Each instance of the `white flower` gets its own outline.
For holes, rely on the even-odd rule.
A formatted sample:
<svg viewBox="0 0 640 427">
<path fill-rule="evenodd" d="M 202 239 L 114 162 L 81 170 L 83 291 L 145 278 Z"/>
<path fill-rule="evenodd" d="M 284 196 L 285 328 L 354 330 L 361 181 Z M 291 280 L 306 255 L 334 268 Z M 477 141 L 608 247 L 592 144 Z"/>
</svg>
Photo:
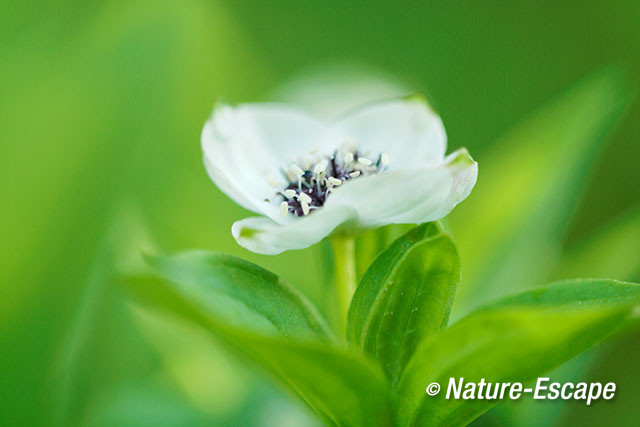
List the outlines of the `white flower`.
<svg viewBox="0 0 640 427">
<path fill-rule="evenodd" d="M 442 218 L 468 196 L 477 179 L 477 165 L 463 148 L 445 157 L 446 135 L 441 121 L 422 97 L 412 97 L 367 105 L 332 123 L 326 123 L 293 108 L 276 104 L 246 104 L 235 107 L 219 104 L 205 125 L 202 134 L 204 160 L 209 176 L 220 189 L 242 206 L 261 215 L 236 222 L 232 227 L 232 234 L 241 246 L 255 252 L 265 254 L 277 254 L 287 250 L 305 248 L 334 233 L 352 233 L 393 223 L 421 223 Z"/>
</svg>

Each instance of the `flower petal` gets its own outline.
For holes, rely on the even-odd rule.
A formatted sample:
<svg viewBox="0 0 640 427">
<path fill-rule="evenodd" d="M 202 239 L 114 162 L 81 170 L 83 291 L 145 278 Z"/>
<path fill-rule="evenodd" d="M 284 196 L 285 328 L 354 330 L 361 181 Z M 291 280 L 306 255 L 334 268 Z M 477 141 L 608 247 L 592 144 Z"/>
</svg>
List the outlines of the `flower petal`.
<svg viewBox="0 0 640 427">
<path fill-rule="evenodd" d="M 419 223 L 437 220 L 447 215 L 454 207 L 468 196 L 477 179 L 477 164 L 470 156 L 466 149 L 460 149 L 447 157 L 446 161 L 438 166 L 416 170 L 396 171 L 386 174 L 369 176 L 349 181 L 335 191 L 322 209 L 332 210 L 334 202 L 337 205 L 353 206 L 357 211 L 358 216 L 356 221 L 358 228 L 371 228 L 393 223 Z"/>
<path fill-rule="evenodd" d="M 205 163 L 209 176 L 220 189 L 242 206 L 255 212 L 264 214 L 279 222 L 283 221 L 279 214 L 277 203 L 267 203 L 284 184 L 284 178 L 278 170 L 300 157 L 319 147 L 328 131 L 324 124 L 302 112 L 275 104 L 245 104 L 237 107 L 222 105 L 216 107 L 211 117 L 204 126 L 201 139 Z"/>
<path fill-rule="evenodd" d="M 334 232 L 341 226 L 350 222 L 356 215 L 356 211 L 351 207 L 335 204 L 331 209 L 320 209 L 304 217 L 297 218 L 286 224 L 279 224 L 267 218 L 261 217 L 254 217 L 235 222 L 232 227 L 232 233 L 237 242 L 250 251 L 263 254 L 274 255 L 293 249 L 302 249 L 308 247 Z"/>
<path fill-rule="evenodd" d="M 381 103 L 374 103 L 353 112 L 334 124 L 336 130 L 354 142 L 360 151 L 366 156 L 376 156 L 384 152 L 389 156 L 390 162 L 389 169 L 394 170 L 419 168 L 442 163 L 446 149 L 446 135 L 443 124 L 440 118 L 431 108 L 423 97 L 415 96 Z"/>
</svg>

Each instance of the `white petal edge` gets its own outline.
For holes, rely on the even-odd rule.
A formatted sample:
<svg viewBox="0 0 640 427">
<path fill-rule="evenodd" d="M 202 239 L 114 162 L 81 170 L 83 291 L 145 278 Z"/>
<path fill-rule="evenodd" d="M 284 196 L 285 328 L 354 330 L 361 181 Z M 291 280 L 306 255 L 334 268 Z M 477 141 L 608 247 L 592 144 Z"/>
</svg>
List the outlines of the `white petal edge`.
<svg viewBox="0 0 640 427">
<path fill-rule="evenodd" d="M 349 113 L 341 119 L 334 123 L 334 129 L 354 142 L 363 155 L 376 156 L 382 153 L 387 153 L 390 159 L 390 170 L 411 169 L 438 164 L 443 161 L 447 146 L 446 133 L 441 118 L 437 115 L 428 103 L 425 98 L 416 95 L 411 97 L 382 102 L 368 104 Z"/>
<path fill-rule="evenodd" d="M 235 222 L 232 227 L 232 233 L 238 244 L 253 252 L 268 255 L 276 255 L 288 250 L 307 248 L 333 233 L 339 228 L 347 224 L 355 217 L 356 213 L 354 209 L 347 206 L 336 205 L 330 210 L 320 209 L 304 217 L 296 218 L 287 224 L 280 224 L 264 217 L 252 217 Z"/>
<path fill-rule="evenodd" d="M 397 171 L 386 174 L 370 176 L 349 181 L 335 191 L 322 209 L 332 210 L 334 205 L 349 205 L 358 211 L 355 223 L 358 228 L 367 229 L 393 223 L 402 224 L 421 223 L 440 219 L 452 211 L 454 207 L 469 195 L 476 182 L 478 169 L 477 163 L 472 159 L 466 149 L 460 149 L 450 155 L 438 166 L 406 171 Z"/>
<path fill-rule="evenodd" d="M 220 104 L 214 108 L 212 115 L 203 128 L 201 139 L 205 166 L 210 177 L 219 188 L 231 198 L 246 209 L 268 216 L 277 222 L 288 222 L 281 217 L 276 203 L 267 203 L 264 199 L 271 199 L 284 183 L 284 179 L 278 169 L 318 148 L 329 131 L 325 124 L 299 110 L 276 104 L 242 104 L 236 107 Z"/>
</svg>

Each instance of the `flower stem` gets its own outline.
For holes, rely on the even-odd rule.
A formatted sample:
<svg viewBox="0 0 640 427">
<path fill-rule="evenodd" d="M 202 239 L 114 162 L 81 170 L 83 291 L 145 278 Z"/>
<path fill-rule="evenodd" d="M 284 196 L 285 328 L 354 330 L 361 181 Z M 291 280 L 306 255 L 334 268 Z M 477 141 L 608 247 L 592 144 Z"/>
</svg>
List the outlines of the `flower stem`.
<svg viewBox="0 0 640 427">
<path fill-rule="evenodd" d="M 346 324 L 349 305 L 356 288 L 355 248 L 355 242 L 352 237 L 342 236 L 334 236 L 331 240 L 334 257 L 334 279 L 336 288 L 337 300 L 339 312 L 341 333 L 346 332 Z"/>
</svg>

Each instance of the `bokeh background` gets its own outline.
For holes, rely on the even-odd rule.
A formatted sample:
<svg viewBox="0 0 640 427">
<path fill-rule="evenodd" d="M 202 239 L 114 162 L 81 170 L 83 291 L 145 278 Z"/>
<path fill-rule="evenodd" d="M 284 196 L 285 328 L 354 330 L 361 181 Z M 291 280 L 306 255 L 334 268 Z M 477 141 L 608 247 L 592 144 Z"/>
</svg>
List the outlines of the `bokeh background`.
<svg viewBox="0 0 640 427">
<path fill-rule="evenodd" d="M 279 273 L 330 314 L 323 245 L 274 257 L 256 256 L 237 246 L 229 233 L 232 221 L 249 215 L 212 186 L 202 167 L 199 138 L 201 128 L 217 99 L 233 102 L 284 99 L 316 103 L 329 111 L 351 90 L 352 101 L 415 91 L 426 93 L 445 121 L 451 150 L 465 145 L 480 162 L 479 187 L 450 219 L 451 230 L 459 240 L 466 268 L 454 317 L 464 314 L 474 303 L 552 279 L 582 275 L 640 280 L 640 105 L 634 95 L 640 82 L 640 4 L 637 0 L 585 1 L 442 1 L 409 2 L 281 1 L 44 1 L 0 3 L 0 425 L 128 426 L 221 425 L 297 426 L 318 424 L 304 406 L 277 390 L 257 371 L 190 328 L 136 307 L 116 284 L 119 273 L 143 270 L 140 251 L 204 248 L 241 256 Z M 576 404 L 511 404 L 492 410 L 476 422 L 480 425 L 638 425 L 640 332 L 632 327 L 557 372 L 557 378 L 615 381 L 619 391 L 615 400 L 587 407 Z M 489 249 L 515 256 L 499 277 L 487 278 L 481 267 Z M 507 210 L 514 199 L 513 221 L 490 221 L 497 205 Z M 503 190 L 518 179 L 529 180 L 525 190 Z M 505 243 L 498 249 L 485 247 L 487 241 Z"/>
</svg>

